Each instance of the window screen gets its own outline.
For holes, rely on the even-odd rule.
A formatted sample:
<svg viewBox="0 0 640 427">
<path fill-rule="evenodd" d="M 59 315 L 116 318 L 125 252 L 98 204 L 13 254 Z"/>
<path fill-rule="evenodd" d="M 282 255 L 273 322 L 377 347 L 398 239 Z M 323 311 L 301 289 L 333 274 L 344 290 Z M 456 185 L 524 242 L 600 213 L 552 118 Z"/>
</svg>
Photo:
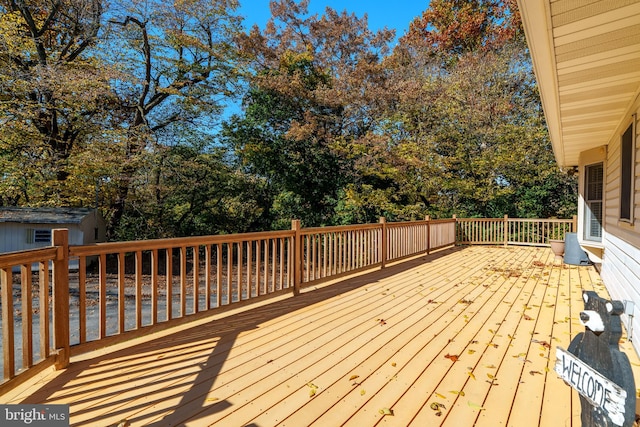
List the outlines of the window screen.
<svg viewBox="0 0 640 427">
<path fill-rule="evenodd" d="M 633 129 L 633 125 L 630 125 L 623 135 L 621 143 L 621 183 L 620 206 L 620 219 L 630 221 L 632 220 L 633 198 Z"/>
<path fill-rule="evenodd" d="M 585 229 L 584 236 L 585 240 L 601 241 L 602 237 L 603 199 L 603 166 L 601 162 L 600 164 L 590 165 L 585 168 Z"/>
</svg>

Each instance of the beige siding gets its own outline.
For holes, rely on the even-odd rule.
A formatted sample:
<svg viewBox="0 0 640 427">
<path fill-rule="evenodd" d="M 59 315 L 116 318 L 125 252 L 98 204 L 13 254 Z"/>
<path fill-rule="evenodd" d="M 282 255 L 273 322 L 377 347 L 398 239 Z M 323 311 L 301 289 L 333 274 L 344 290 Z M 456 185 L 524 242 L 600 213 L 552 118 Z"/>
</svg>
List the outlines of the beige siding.
<svg viewBox="0 0 640 427">
<path fill-rule="evenodd" d="M 619 220 L 620 212 L 620 168 L 621 144 L 620 137 L 621 131 L 609 142 L 607 155 L 606 182 L 606 209 L 604 242 L 605 252 L 602 267 L 602 278 L 608 289 L 613 299 L 634 301 L 636 308 L 636 313 L 633 329 L 640 332 L 640 151 L 638 142 L 640 138 L 636 135 L 635 175 L 634 220 L 633 225 Z M 628 113 L 630 117 L 635 112 L 640 117 L 640 106 Z M 634 340 L 635 349 L 640 352 L 640 345 L 639 340 Z M 628 127 L 629 122 L 625 122 L 622 131 Z M 636 133 L 640 127 L 636 122 Z"/>
</svg>

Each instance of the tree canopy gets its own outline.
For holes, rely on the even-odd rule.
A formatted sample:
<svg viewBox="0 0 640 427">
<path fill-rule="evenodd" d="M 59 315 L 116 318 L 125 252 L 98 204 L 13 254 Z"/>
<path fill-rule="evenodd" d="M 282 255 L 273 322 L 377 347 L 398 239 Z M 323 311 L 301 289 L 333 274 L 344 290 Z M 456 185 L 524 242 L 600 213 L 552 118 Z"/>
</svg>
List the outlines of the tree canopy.
<svg viewBox="0 0 640 427">
<path fill-rule="evenodd" d="M 327 8 L 323 14 L 309 15 L 308 0 L 271 0 L 271 19 L 264 28 L 243 29 L 235 0 L 118 1 L 90 0 L 0 0 L 0 204 L 12 206 L 97 206 L 108 219 L 110 239 L 129 239 L 221 233 L 288 227 L 294 217 L 308 226 L 376 221 L 380 215 L 395 220 L 448 216 L 474 216 L 567 217 L 576 211 L 575 179 L 562 171 L 555 164 L 515 0 L 433 0 L 398 41 L 391 30 L 370 31 L 366 17 Z"/>
</svg>

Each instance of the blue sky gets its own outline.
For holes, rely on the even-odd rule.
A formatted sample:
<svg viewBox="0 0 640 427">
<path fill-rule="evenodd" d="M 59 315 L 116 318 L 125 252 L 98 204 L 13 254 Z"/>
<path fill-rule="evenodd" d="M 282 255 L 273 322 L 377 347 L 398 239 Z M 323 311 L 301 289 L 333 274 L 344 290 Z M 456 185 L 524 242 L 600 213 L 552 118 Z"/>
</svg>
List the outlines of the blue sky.
<svg viewBox="0 0 640 427">
<path fill-rule="evenodd" d="M 385 27 L 396 30 L 396 37 L 402 36 L 407 30 L 414 17 L 419 16 L 428 8 L 429 0 L 310 0 L 309 9 L 310 14 L 322 14 L 327 6 L 339 12 L 346 10 L 361 18 L 366 12 L 368 16 L 369 29 L 376 30 Z M 244 26 L 248 29 L 256 22 L 262 29 L 270 17 L 269 0 L 239 0 L 241 5 L 239 12 L 245 19 Z"/>
</svg>

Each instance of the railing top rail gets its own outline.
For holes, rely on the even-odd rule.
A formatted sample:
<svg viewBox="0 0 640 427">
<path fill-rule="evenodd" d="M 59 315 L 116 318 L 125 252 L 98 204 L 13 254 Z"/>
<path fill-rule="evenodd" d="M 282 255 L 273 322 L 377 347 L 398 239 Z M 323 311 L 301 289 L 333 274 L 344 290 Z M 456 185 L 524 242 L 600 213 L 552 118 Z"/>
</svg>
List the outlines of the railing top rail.
<svg viewBox="0 0 640 427">
<path fill-rule="evenodd" d="M 549 218 L 545 219 L 531 218 L 508 218 L 508 221 L 513 222 L 536 222 L 557 223 L 572 223 L 574 219 L 567 219 Z"/>
<path fill-rule="evenodd" d="M 415 221 L 408 221 L 392 222 L 388 222 L 386 223 L 387 227 L 403 227 L 407 226 L 424 225 L 434 221 L 435 220 L 417 220 Z"/>
<path fill-rule="evenodd" d="M 44 247 L 46 248 L 41 248 L 21 251 L 4 253 L 0 254 L 0 268 L 6 268 L 14 266 L 44 261 L 57 258 L 58 254 L 58 247 Z"/>
<path fill-rule="evenodd" d="M 293 237 L 296 233 L 292 230 L 281 230 L 279 231 L 271 231 L 222 235 L 202 236 L 136 241 L 100 243 L 88 245 L 69 246 L 69 250 L 70 256 L 94 255 L 125 251 L 128 252 L 134 252 L 142 250 L 148 250 L 172 248 L 177 247 L 187 247 L 223 243 L 231 243 L 260 240 L 274 238 L 284 238 Z"/>
<path fill-rule="evenodd" d="M 503 222 L 505 218 L 456 218 L 457 223 L 458 222 Z"/>
<path fill-rule="evenodd" d="M 334 226 L 316 227 L 304 228 L 300 230 L 301 235 L 305 235 L 323 233 L 328 233 L 340 231 L 356 230 L 375 229 L 381 228 L 383 226 L 379 223 L 373 223 L 369 224 L 350 225 Z"/>
<path fill-rule="evenodd" d="M 431 224 L 450 223 L 456 223 L 458 219 L 454 218 L 444 218 L 442 219 L 438 219 L 430 220 L 429 223 Z"/>
</svg>

